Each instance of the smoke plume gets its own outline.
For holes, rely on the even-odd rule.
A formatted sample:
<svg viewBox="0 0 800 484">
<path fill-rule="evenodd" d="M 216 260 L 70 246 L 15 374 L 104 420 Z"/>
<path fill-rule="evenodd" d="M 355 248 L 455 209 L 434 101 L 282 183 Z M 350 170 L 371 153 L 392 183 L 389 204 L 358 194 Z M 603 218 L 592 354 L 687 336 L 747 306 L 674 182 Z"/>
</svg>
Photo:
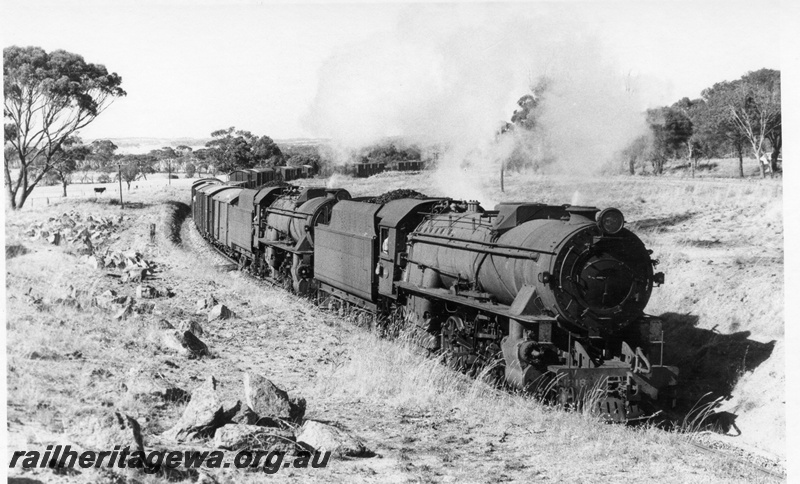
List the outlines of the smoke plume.
<svg viewBox="0 0 800 484">
<path fill-rule="evenodd" d="M 498 177 L 500 164 L 522 146 L 532 161 L 545 156 L 550 158 L 546 170 L 571 173 L 595 173 L 645 129 L 642 105 L 625 79 L 603 55 L 601 43 L 565 10 L 543 10 L 542 4 L 475 4 L 446 6 L 410 6 L 399 19 L 395 29 L 337 51 L 321 68 L 317 94 L 306 117 L 307 126 L 318 136 L 331 138 L 342 161 L 355 149 L 393 136 L 440 147 L 437 176 L 442 182 L 442 194 L 491 202 L 479 192 L 479 184 L 487 176 Z M 537 129 L 498 136 L 499 129 L 518 107 L 515 103 L 543 78 L 549 83 L 537 102 Z"/>
</svg>

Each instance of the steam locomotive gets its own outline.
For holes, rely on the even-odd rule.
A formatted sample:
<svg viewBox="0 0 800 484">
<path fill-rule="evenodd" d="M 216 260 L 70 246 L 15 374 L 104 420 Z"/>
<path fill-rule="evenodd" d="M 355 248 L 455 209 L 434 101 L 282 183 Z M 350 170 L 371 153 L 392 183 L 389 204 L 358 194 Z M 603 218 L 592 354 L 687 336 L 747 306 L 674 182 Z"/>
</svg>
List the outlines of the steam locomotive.
<svg viewBox="0 0 800 484">
<path fill-rule="evenodd" d="M 656 409 L 674 405 L 678 369 L 664 364 L 662 322 L 643 313 L 654 285 L 663 284 L 664 274 L 653 272 L 657 262 L 638 237 L 624 227 L 624 216 L 618 209 L 532 203 L 502 203 L 487 211 L 478 202 L 439 198 L 401 198 L 390 200 L 354 198 L 345 189 L 287 186 L 244 187 L 207 178 L 193 183 L 191 205 L 197 230 L 220 251 L 239 263 L 240 268 L 303 295 L 360 308 L 378 315 L 401 314 L 408 325 L 417 330 L 421 344 L 432 351 L 441 352 L 450 364 L 460 369 L 495 368 L 509 385 L 530 392 L 549 395 L 562 405 L 588 408 L 609 420 L 621 422 L 647 417 Z"/>
</svg>

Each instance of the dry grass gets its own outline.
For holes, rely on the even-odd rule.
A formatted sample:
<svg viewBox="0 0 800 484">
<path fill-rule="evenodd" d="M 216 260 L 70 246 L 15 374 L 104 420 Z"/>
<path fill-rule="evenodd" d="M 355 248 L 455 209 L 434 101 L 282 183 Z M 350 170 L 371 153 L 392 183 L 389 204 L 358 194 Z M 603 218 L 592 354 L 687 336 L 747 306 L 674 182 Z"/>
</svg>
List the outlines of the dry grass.
<svg viewBox="0 0 800 484">
<path fill-rule="evenodd" d="M 21 421 L 31 446 L 42 446 L 53 435 L 69 438 L 86 416 L 115 407 L 137 418 L 148 436 L 172 426 L 184 405 L 134 395 L 125 389 L 131 368 L 139 372 L 142 384 L 172 385 L 192 391 L 207 374 L 215 374 L 226 399 L 241 398 L 241 372 L 256 370 L 309 401 L 308 416 L 336 423 L 360 434 L 381 457 L 366 460 L 336 461 L 326 470 L 275 474 L 281 480 L 416 482 L 588 481 L 753 482 L 765 477 L 739 464 L 696 452 L 682 435 L 643 427 L 631 428 L 601 423 L 587 415 L 557 411 L 517 395 L 501 394 L 486 385 L 453 372 L 409 346 L 380 339 L 344 318 L 314 308 L 310 303 L 258 285 L 237 273 L 218 273 L 211 268 L 220 263 L 184 223 L 181 246 L 161 243 L 149 246 L 149 224 L 163 221 L 162 203 L 188 200 L 188 186 L 135 191 L 128 199 L 142 208 L 128 209 L 116 250 L 137 249 L 163 269 L 154 283 L 175 288 L 176 298 L 156 300 L 156 313 L 118 322 L 107 312 L 87 305 L 92 296 L 112 287 L 127 295 L 133 290 L 80 263 L 63 248 L 28 240 L 21 234 L 28 224 L 74 209 L 85 213 L 119 215 L 118 206 L 69 199 L 48 207 L 7 214 L 7 246 L 21 244 L 31 251 L 7 260 L 8 405 L 10 422 Z M 776 407 L 774 391 L 764 391 L 764 381 L 782 388 L 782 261 L 768 251 L 782 251 L 780 183 L 722 183 L 620 178 L 575 180 L 528 176 L 508 178 L 506 195 L 484 188 L 501 199 L 521 199 L 568 203 L 577 190 L 586 203 L 620 206 L 630 221 L 643 223 L 639 231 L 661 260 L 668 283 L 655 291 L 650 307 L 654 314 L 673 314 L 674 334 L 690 351 L 674 348 L 671 357 L 703 354 L 695 372 L 682 368 L 682 379 L 700 396 L 723 349 L 737 362 L 730 385 L 740 414 L 739 425 L 748 436 L 748 422 L 761 425 L 774 435 L 782 432 L 783 406 Z M 167 319 L 175 325 L 192 317 L 195 300 L 210 294 L 229 306 L 238 318 L 204 326 L 214 359 L 188 360 L 166 351 L 159 343 L 158 319 Z M 354 181 L 353 193 L 380 193 L 397 188 L 413 188 L 436 196 L 435 182 L 423 174 Z M 219 482 L 260 482 L 262 475 L 220 471 Z M 57 303 L 70 284 L 80 289 L 82 309 Z M 762 362 L 756 338 L 779 341 Z M 702 344 L 697 348 L 679 338 L 684 333 Z M 88 473 L 78 478 L 87 481 L 108 478 Z M 28 289 L 43 302 L 31 305 Z M 720 240 L 707 247 L 692 241 Z M 753 334 L 732 338 L 745 330 Z"/>
</svg>

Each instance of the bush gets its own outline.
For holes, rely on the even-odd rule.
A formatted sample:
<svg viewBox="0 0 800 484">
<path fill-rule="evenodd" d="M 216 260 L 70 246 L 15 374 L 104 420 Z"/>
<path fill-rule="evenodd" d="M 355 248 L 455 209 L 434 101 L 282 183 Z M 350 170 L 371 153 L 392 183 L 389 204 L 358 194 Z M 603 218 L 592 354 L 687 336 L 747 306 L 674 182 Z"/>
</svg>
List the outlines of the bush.
<svg viewBox="0 0 800 484">
<path fill-rule="evenodd" d="M 191 178 L 195 175 L 196 171 L 196 169 L 195 165 L 191 163 L 187 163 L 185 168 L 186 178 Z"/>
<path fill-rule="evenodd" d="M 107 173 L 103 173 L 98 177 L 97 182 L 100 183 L 110 183 L 111 181 L 110 177 Z"/>
</svg>

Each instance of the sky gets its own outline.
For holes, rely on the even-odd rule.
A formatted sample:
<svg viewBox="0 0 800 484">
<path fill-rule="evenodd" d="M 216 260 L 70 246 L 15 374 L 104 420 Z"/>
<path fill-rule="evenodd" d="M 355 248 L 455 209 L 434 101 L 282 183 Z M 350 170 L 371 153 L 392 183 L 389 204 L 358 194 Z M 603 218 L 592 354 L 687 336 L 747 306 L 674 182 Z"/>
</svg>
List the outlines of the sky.
<svg viewBox="0 0 800 484">
<path fill-rule="evenodd" d="M 779 34 L 756 26 L 772 26 L 781 15 L 779 1 L 607 2 L 532 2 L 473 4 L 378 3 L 306 4 L 240 1 L 236 2 L 140 1 L 105 2 L 85 0 L 3 0 L 3 44 L 68 50 L 121 75 L 127 96 L 118 100 L 80 134 L 86 139 L 130 137 L 206 137 L 214 130 L 232 126 L 275 138 L 352 136 L 359 128 L 376 135 L 406 134 L 424 105 L 444 110 L 476 98 L 481 101 L 463 109 L 463 123 L 483 115 L 493 123 L 509 118 L 525 88 L 542 75 L 613 76 L 621 89 L 634 87 L 637 109 L 672 103 L 684 96 L 698 98 L 703 88 L 763 67 L 780 68 Z M 435 114 L 421 116 L 431 123 L 445 119 Z M 430 130 L 423 119 L 420 129 Z"/>
</svg>

